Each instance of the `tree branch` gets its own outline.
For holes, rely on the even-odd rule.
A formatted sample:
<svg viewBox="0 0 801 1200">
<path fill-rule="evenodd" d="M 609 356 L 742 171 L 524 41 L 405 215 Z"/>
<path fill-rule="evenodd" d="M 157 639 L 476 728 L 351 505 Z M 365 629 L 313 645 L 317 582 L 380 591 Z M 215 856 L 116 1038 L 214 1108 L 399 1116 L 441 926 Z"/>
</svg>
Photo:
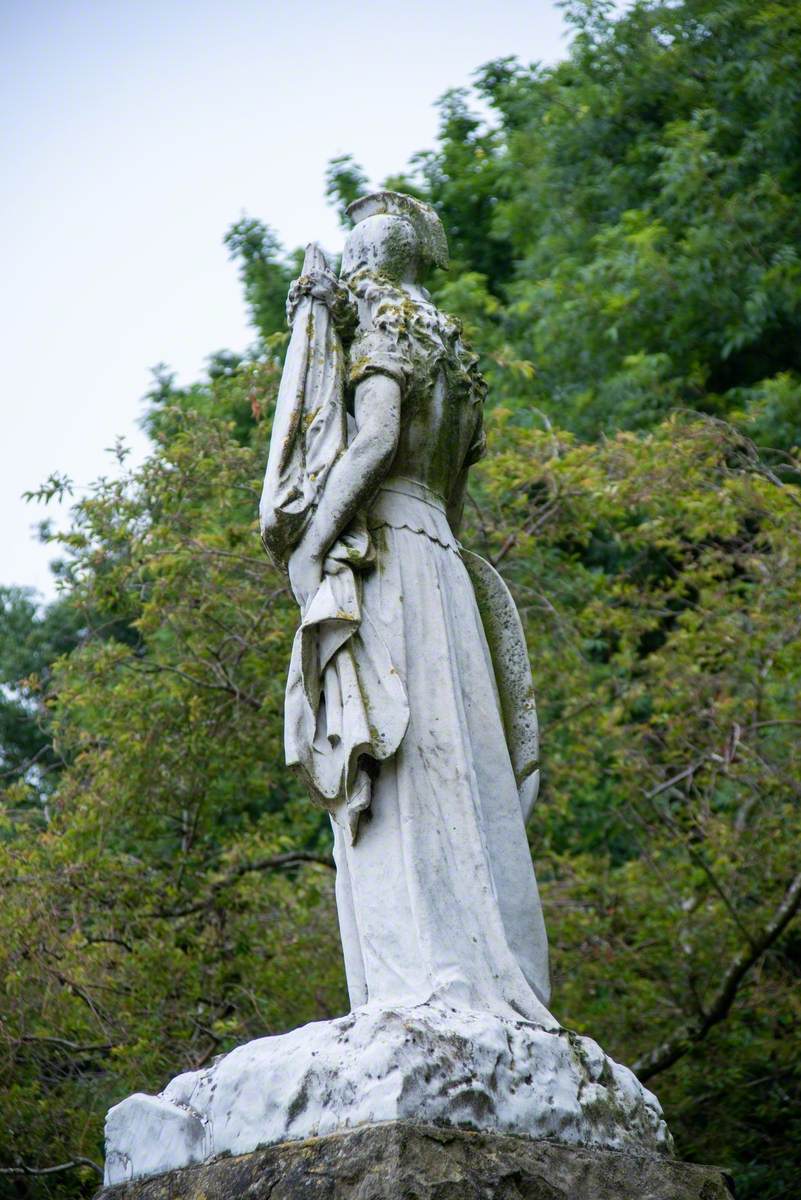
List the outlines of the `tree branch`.
<svg viewBox="0 0 801 1200">
<path fill-rule="evenodd" d="M 84 1157 L 76 1157 L 68 1162 L 44 1168 L 38 1168 L 25 1165 L 17 1167 L 0 1167 L 0 1175 L 37 1176 L 49 1175 L 70 1170 L 84 1166 L 90 1167 L 103 1179 L 103 1168 L 93 1161 Z"/>
<path fill-rule="evenodd" d="M 749 971 L 762 956 L 778 939 L 801 907 L 801 871 L 791 882 L 773 918 L 732 961 L 724 974 L 720 985 L 703 1016 L 685 1025 L 673 1036 L 634 1063 L 632 1070 L 643 1082 L 672 1065 L 689 1051 L 693 1045 L 703 1040 L 711 1029 L 726 1018 L 735 1000 L 741 983 Z"/>
<path fill-rule="evenodd" d="M 98 1053 L 107 1051 L 113 1048 L 116 1043 L 110 1042 L 100 1043 L 80 1044 L 60 1037 L 52 1036 L 22 1035 L 17 1041 L 22 1044 L 38 1044 L 62 1048 L 75 1053 Z"/>
<path fill-rule="evenodd" d="M 99 1009 L 90 995 L 81 986 L 58 970 L 45 964 L 45 970 L 78 998 L 82 1000 L 92 1013 L 99 1023 L 105 1030 L 107 1026 L 107 1020 Z M 98 984 L 94 986 L 102 986 Z"/>
<path fill-rule="evenodd" d="M 205 899 L 180 909 L 158 910 L 151 915 L 161 917 L 181 917 L 195 914 L 211 907 L 220 891 L 230 886 L 243 876 L 248 873 L 288 867 L 304 863 L 318 864 L 334 871 L 335 867 L 333 857 L 302 851 L 293 851 L 242 864 L 233 869 L 222 878 L 213 883 L 210 890 L 211 894 Z"/>
<path fill-rule="evenodd" d="M 515 545 L 521 535 L 528 537 L 539 531 L 553 511 L 558 507 L 561 497 L 557 494 L 546 502 L 523 527 L 522 531 L 514 530 L 507 535 L 496 555 L 489 560 L 492 566 L 497 567 Z"/>
<path fill-rule="evenodd" d="M 185 680 L 194 686 L 206 689 L 225 693 L 246 704 L 255 711 L 259 711 L 263 703 L 230 683 L 211 683 L 169 664 L 161 663 L 137 664 L 122 662 L 129 669 L 143 673 L 154 674 L 164 672 L 173 674 Z"/>
</svg>

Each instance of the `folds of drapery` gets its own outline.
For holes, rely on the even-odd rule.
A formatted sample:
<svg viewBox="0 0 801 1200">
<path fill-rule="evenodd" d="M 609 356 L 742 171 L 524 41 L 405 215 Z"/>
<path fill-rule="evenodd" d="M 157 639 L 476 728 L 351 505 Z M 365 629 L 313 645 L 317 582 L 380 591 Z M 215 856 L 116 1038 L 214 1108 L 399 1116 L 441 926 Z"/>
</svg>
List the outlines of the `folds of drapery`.
<svg viewBox="0 0 801 1200">
<path fill-rule="evenodd" d="M 359 816 L 371 803 L 370 761 L 378 763 L 396 753 L 408 726 L 409 711 L 405 688 L 383 640 L 368 625 L 360 603 L 360 581 L 350 565 L 335 556 L 343 554 L 337 546 L 328 558 L 322 583 L 308 605 L 294 640 L 285 701 L 285 745 L 287 764 L 299 767 L 320 803 L 327 807 L 352 841 L 356 838 Z"/>
<path fill-rule="evenodd" d="M 347 415 L 344 391 L 345 359 L 342 345 L 326 303 L 309 293 L 301 294 L 295 313 L 274 414 L 268 458 L 260 506 L 261 535 L 266 548 L 276 563 L 285 566 L 313 511 L 330 470 L 347 445 Z M 307 247 L 300 284 L 329 269 L 321 248 L 313 243 Z"/>
<path fill-rule="evenodd" d="M 467 568 L 493 665 L 494 678 L 507 746 L 518 789 L 524 824 L 528 820 L 537 797 L 539 785 L 539 731 L 531 668 L 522 624 L 513 598 L 500 574 L 488 561 L 459 545 L 448 522 L 443 499 L 424 485 L 401 475 L 394 475 L 385 480 L 370 510 L 368 525 L 374 533 L 383 525 L 408 529 L 458 553 Z"/>
<path fill-rule="evenodd" d="M 374 553 L 364 522 L 356 521 L 329 550 L 320 587 L 308 602 L 293 644 L 285 701 L 285 748 L 287 765 L 299 768 L 315 801 L 330 810 L 352 840 L 356 837 L 359 815 L 371 803 L 370 760 L 381 761 L 395 752 L 404 735 L 410 714 L 404 686 L 380 637 L 364 635 L 359 571 L 368 568 Z M 332 466 L 348 446 L 348 420 L 344 390 L 344 352 L 330 312 L 324 301 L 305 293 L 298 303 L 277 400 L 260 509 L 262 539 L 273 560 L 285 567 L 312 516 Z M 313 244 L 307 248 L 301 282 L 328 268 L 321 249 Z"/>
</svg>

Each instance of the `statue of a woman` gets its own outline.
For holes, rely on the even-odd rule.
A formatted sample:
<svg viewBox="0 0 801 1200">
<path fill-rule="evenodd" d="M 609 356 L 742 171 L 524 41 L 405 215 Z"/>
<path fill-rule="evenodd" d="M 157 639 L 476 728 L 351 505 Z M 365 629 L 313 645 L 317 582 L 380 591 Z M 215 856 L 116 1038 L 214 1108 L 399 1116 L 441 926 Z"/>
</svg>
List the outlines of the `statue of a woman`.
<svg viewBox="0 0 801 1200">
<path fill-rule="evenodd" d="M 456 322 L 437 310 L 420 283 L 426 267 L 446 260 L 445 234 L 433 210 L 405 196 L 384 191 L 355 202 L 339 280 L 314 245 L 288 298 L 292 332 L 276 408 L 261 508 L 262 539 L 273 558 L 286 566 L 301 612 L 286 688 L 286 760 L 301 771 L 314 799 L 332 814 L 337 868 L 337 901 L 352 1013 L 238 1046 L 204 1069 L 176 1075 L 157 1097 L 135 1093 L 108 1111 L 106 1183 L 115 1183 L 285 1141 L 396 1121 L 458 1126 L 659 1155 L 670 1143 L 656 1099 L 590 1040 L 563 1030 L 548 1011 L 547 943 L 524 824 L 537 790 L 537 727 L 526 648 L 512 599 L 493 567 L 461 548 L 457 538 L 468 468 L 482 453 L 483 382 Z"/>
<path fill-rule="evenodd" d="M 546 935 L 523 821 L 536 785 L 536 724 L 525 646 L 511 599 L 490 565 L 465 554 L 457 540 L 468 470 L 484 451 L 482 413 L 485 385 L 456 321 L 436 309 L 420 282 L 426 269 L 446 262 L 445 234 L 434 210 L 404 195 L 383 191 L 355 202 L 339 281 L 314 246 L 289 300 L 295 326 L 278 405 L 261 511 L 264 541 L 275 558 L 285 561 L 302 616 L 287 688 L 286 739 L 288 761 L 301 767 L 314 796 L 332 812 L 337 870 L 337 901 L 351 1003 L 442 1003 L 555 1024 L 545 1008 L 549 993 Z"/>
</svg>

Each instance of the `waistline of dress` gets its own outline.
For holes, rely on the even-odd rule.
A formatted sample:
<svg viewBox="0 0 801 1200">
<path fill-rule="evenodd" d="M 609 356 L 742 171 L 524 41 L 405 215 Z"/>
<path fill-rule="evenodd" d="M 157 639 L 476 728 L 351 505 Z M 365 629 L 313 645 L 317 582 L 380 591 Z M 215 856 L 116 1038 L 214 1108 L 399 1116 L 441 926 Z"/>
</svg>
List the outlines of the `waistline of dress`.
<svg viewBox="0 0 801 1200">
<path fill-rule="evenodd" d="M 438 493 L 424 484 L 405 476 L 395 475 L 386 479 L 381 485 L 380 492 L 388 492 L 405 496 L 411 499 L 418 499 L 443 513 L 446 511 L 445 499 Z"/>
<path fill-rule="evenodd" d="M 459 546 L 448 521 L 444 499 L 437 493 L 420 482 L 396 474 L 384 481 L 368 513 L 367 523 L 370 530 L 384 526 L 406 529 L 423 534 L 441 545 L 458 551 Z"/>
</svg>

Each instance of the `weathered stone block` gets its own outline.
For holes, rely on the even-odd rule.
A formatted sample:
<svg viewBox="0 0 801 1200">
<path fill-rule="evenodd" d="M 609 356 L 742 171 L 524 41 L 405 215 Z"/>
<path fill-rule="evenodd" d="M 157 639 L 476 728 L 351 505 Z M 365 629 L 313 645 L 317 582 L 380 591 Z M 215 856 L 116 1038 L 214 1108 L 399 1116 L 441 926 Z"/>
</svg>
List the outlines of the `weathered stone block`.
<svg viewBox="0 0 801 1200">
<path fill-rule="evenodd" d="M 734 1188 L 720 1169 L 682 1163 L 668 1157 L 640 1156 L 613 1150 L 570 1147 L 545 1141 L 403 1123 L 363 1127 L 335 1135 L 279 1144 L 243 1156 L 231 1157 L 103 1189 L 96 1200 L 316 1200 L 732 1200 Z"/>
</svg>

